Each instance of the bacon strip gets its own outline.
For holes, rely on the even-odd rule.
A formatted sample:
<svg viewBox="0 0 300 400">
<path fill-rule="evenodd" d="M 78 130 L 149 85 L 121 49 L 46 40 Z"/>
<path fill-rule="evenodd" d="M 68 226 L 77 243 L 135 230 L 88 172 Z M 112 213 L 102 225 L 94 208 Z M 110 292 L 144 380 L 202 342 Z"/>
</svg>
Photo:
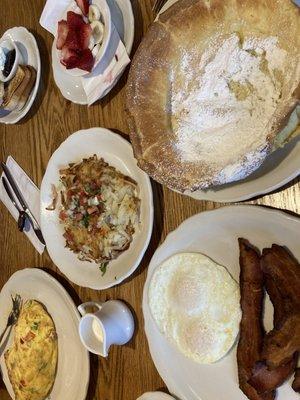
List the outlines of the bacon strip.
<svg viewBox="0 0 300 400">
<path fill-rule="evenodd" d="M 239 238 L 240 256 L 240 277 L 241 299 L 242 317 L 240 327 L 240 337 L 238 345 L 237 354 L 239 380 L 240 388 L 250 400 L 271 400 L 275 398 L 275 391 L 260 393 L 250 384 L 250 380 L 253 374 L 253 370 L 256 364 L 261 358 L 261 352 L 263 344 L 264 332 L 261 315 L 262 313 L 264 294 L 263 283 L 263 274 L 260 265 L 260 257 L 257 251 L 244 239 Z"/>
<path fill-rule="evenodd" d="M 292 386 L 292 387 L 295 392 L 299 392 L 300 394 L 300 368 L 297 368 L 295 374 L 294 380 Z"/>
<path fill-rule="evenodd" d="M 268 285 L 267 288 L 273 297 L 272 301 L 276 311 L 275 315 L 276 321 L 274 319 L 274 328 L 266 337 L 264 342 L 263 355 L 268 365 L 273 368 L 288 362 L 296 351 L 300 350 L 300 297 L 299 293 L 300 281 L 300 266 L 296 259 L 282 246 L 272 245 L 272 248 L 264 249 L 261 264 Z"/>
</svg>

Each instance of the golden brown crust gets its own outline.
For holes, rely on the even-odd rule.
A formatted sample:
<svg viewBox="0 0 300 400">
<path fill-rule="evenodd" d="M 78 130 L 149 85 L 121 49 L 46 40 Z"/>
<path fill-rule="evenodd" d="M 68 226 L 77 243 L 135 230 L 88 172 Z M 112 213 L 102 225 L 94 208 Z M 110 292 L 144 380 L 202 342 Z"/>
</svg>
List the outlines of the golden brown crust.
<svg viewBox="0 0 300 400">
<path fill-rule="evenodd" d="M 172 89 L 170 75 L 175 69 L 176 75 L 176 85 L 180 86 L 185 77 L 182 71 L 177 68 L 178 61 L 184 52 L 194 51 L 195 65 L 199 65 L 200 60 L 212 37 L 220 30 L 224 38 L 235 32 L 248 36 L 263 37 L 276 36 L 280 47 L 288 52 L 290 61 L 288 70 L 285 74 L 281 100 L 273 117 L 266 129 L 266 141 L 264 146 L 258 150 L 257 158 L 250 167 L 245 165 L 244 176 L 248 175 L 262 163 L 266 155 L 271 152 L 274 139 L 299 101 L 300 59 L 300 36 L 299 9 L 289 0 L 179 0 L 159 17 L 158 21 L 153 23 L 135 55 L 130 71 L 127 89 L 127 109 L 129 117 L 130 135 L 138 165 L 157 181 L 179 191 L 194 190 L 220 184 L 218 174 L 213 163 L 195 163 L 182 160 L 174 143 L 176 141 L 172 127 L 170 99 Z M 245 157 L 235 161 L 243 168 Z"/>
</svg>

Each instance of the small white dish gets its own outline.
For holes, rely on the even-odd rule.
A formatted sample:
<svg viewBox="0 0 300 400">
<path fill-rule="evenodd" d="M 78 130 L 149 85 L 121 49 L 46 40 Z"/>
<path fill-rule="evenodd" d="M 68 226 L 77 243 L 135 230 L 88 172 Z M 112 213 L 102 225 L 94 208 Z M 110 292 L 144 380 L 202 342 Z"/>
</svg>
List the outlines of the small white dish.
<svg viewBox="0 0 300 400">
<path fill-rule="evenodd" d="M 61 68 L 56 49 L 56 43 L 54 40 L 52 48 L 52 64 L 54 79 L 56 84 L 65 98 L 77 104 L 86 105 L 88 104 L 87 97 L 83 87 L 81 77 L 72 77 Z M 131 52 L 134 38 L 134 17 L 131 2 L 130 0 L 110 0 L 108 1 L 111 11 L 112 21 L 120 35 L 120 37 L 124 44 L 128 55 Z M 123 72 L 122 70 L 119 75 L 107 90 L 101 95 L 99 99 L 102 98 L 113 88 L 120 78 Z"/>
<path fill-rule="evenodd" d="M 0 46 L 5 55 L 10 51 L 15 50 L 15 59 L 9 75 L 5 77 L 3 73 L 4 72 L 0 70 L 0 81 L 5 82 L 3 83 L 10 81 L 14 76 L 16 72 L 18 66 L 21 62 L 21 58 L 19 50 L 15 42 L 8 38 L 2 38 L 0 41 Z"/>
<path fill-rule="evenodd" d="M 139 265 L 150 241 L 153 223 L 153 209 L 152 190 L 150 180 L 146 173 L 139 169 L 134 158 L 130 143 L 118 135 L 104 128 L 92 128 L 79 131 L 68 137 L 53 154 L 49 161 L 41 186 L 41 227 L 49 255 L 61 271 L 73 282 L 81 286 L 99 290 L 115 286 L 131 275 Z M 64 229 L 59 220 L 59 210 L 50 211 L 45 209 L 52 203 L 52 184 L 59 185 L 59 170 L 72 162 L 78 162 L 94 154 L 100 157 L 123 173 L 131 177 L 137 182 L 139 189 L 139 196 L 141 200 L 140 223 L 138 230 L 134 235 L 130 247 L 117 258 L 108 264 L 106 272 L 102 277 L 98 264 L 94 262 L 80 261 L 75 253 L 65 247 Z"/>
<path fill-rule="evenodd" d="M 34 67 L 36 71 L 36 80 L 34 86 L 24 107 L 20 111 L 14 110 L 10 112 L 2 109 L 0 109 L 0 123 L 11 124 L 15 124 L 20 120 L 29 112 L 36 97 L 39 86 L 41 74 L 41 64 L 39 50 L 36 41 L 34 37 L 26 28 L 22 27 L 15 27 L 6 31 L 1 39 L 9 39 L 15 43 L 19 50 L 23 65 L 30 65 Z"/>
<path fill-rule="evenodd" d="M 86 349 L 82 346 L 78 332 L 78 326 L 80 319 L 76 306 L 67 292 L 54 278 L 42 270 L 35 268 L 29 268 L 18 271 L 14 273 L 3 287 L 0 294 L 0 331 L 3 331 L 12 306 L 11 295 L 19 294 L 23 300 L 35 299 L 45 305 L 55 324 L 58 337 L 58 365 L 57 372 L 54 384 L 49 400 L 82 400 L 86 399 L 89 382 L 90 367 L 89 362 L 89 354 Z M 15 399 L 14 393 L 10 382 L 8 376 L 4 358 L 4 352 L 11 346 L 13 339 L 13 333 L 10 337 L 0 358 L 0 365 L 3 376 L 3 380 L 11 398 Z"/>
<path fill-rule="evenodd" d="M 123 345 L 130 341 L 134 332 L 134 320 L 131 312 L 124 302 L 117 300 L 111 300 L 103 303 L 95 302 L 89 302 L 81 304 L 78 308 L 78 310 L 82 316 L 79 325 L 79 333 L 81 341 L 88 351 L 107 358 L 108 352 L 111 345 Z M 87 313 L 85 308 L 88 308 L 93 307 L 98 310 L 94 313 Z"/>
<path fill-rule="evenodd" d="M 112 30 L 112 25 L 110 9 L 108 5 L 106 0 L 94 0 L 90 3 L 97 6 L 101 12 L 101 18 L 104 25 L 104 35 L 102 43 L 100 49 L 95 58 L 95 62 L 93 68 L 94 69 L 99 63 L 103 57 L 106 51 L 110 41 Z M 61 64 L 60 60 L 60 56 L 61 50 L 56 49 L 57 56 L 60 68 L 66 73 L 74 77 L 79 77 L 84 76 L 90 73 L 87 71 L 76 68 L 70 69 L 66 69 L 66 67 Z M 66 20 L 68 11 L 72 11 L 78 13 L 77 10 L 78 9 L 77 5 L 74 0 L 70 5 L 64 12 L 61 19 Z M 54 43 L 56 48 L 57 37 L 55 37 Z"/>
<path fill-rule="evenodd" d="M 147 392 L 145 393 L 136 400 L 175 400 L 174 397 L 171 396 L 165 393 L 156 391 L 158 392 Z"/>
<path fill-rule="evenodd" d="M 239 388 L 236 355 L 236 344 L 224 358 L 214 364 L 206 365 L 199 364 L 183 356 L 159 331 L 151 314 L 148 302 L 148 294 L 149 284 L 154 271 L 161 263 L 175 253 L 190 251 L 203 253 L 218 263 L 225 266 L 238 283 L 240 274 L 239 259 L 238 237 L 244 237 L 260 249 L 270 246 L 274 243 L 288 247 L 295 257 L 300 260 L 299 236 L 300 228 L 300 219 L 283 212 L 257 206 L 242 205 L 222 207 L 216 210 L 203 212 L 187 219 L 175 230 L 168 235 L 163 243 L 155 252 L 148 268 L 148 272 L 143 294 L 143 311 L 145 323 L 145 330 L 152 358 L 159 373 L 166 384 L 170 393 L 182 400 L 248 400 Z M 277 400 L 299 400 L 299 395 L 291 389 L 292 378 L 277 390 Z M 267 331 L 273 327 L 273 313 L 271 301 L 267 298 L 264 315 L 264 322 Z"/>
</svg>

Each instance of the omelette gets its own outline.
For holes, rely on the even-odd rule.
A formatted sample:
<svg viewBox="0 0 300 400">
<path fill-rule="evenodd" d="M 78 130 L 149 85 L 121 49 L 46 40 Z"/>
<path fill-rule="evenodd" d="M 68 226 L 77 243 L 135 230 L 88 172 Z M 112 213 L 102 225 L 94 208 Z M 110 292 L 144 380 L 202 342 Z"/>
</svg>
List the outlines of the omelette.
<svg viewBox="0 0 300 400">
<path fill-rule="evenodd" d="M 58 355 L 58 347 L 56 329 L 53 321 L 43 304 L 35 300 L 28 300 L 22 306 L 18 320 L 15 326 L 14 340 L 12 346 L 5 354 L 5 360 L 8 373 L 15 395 L 15 400 L 43 400 L 47 398 L 53 386 L 56 374 Z"/>
</svg>

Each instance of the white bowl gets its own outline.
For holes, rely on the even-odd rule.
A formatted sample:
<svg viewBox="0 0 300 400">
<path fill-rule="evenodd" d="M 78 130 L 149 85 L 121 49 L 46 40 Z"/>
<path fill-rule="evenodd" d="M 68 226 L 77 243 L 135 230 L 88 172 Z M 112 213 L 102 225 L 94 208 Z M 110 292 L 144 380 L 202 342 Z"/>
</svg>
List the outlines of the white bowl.
<svg viewBox="0 0 300 400">
<path fill-rule="evenodd" d="M 4 76 L 2 71 L 0 71 L 0 81 L 5 82 L 7 82 L 11 80 L 15 74 L 18 66 L 20 62 L 21 58 L 19 50 L 15 42 L 7 38 L 3 38 L 0 42 L 0 47 L 5 51 L 3 52 L 7 53 L 12 50 L 15 50 L 15 60 L 9 75 L 6 77 Z"/>
<path fill-rule="evenodd" d="M 117 285 L 130 276 L 139 265 L 148 246 L 152 234 L 153 218 L 153 204 L 151 183 L 147 174 L 138 168 L 130 143 L 118 135 L 104 128 L 91 128 L 76 132 L 67 138 L 51 156 L 41 184 L 41 227 L 46 243 L 48 252 L 52 260 L 65 275 L 75 284 L 97 290 L 102 290 Z M 79 260 L 76 254 L 65 247 L 65 240 L 63 236 L 64 228 L 59 219 L 59 206 L 54 212 L 46 209 L 53 199 L 52 190 L 52 184 L 57 186 L 60 178 L 59 170 L 72 162 L 80 160 L 94 154 L 103 159 L 124 174 L 131 177 L 137 182 L 139 189 L 139 197 L 141 201 L 140 222 L 129 248 L 109 263 L 106 273 L 102 276 L 97 263 Z"/>
<path fill-rule="evenodd" d="M 112 27 L 111 12 L 106 0 L 92 0 L 91 4 L 97 5 L 100 10 L 101 14 L 101 20 L 104 25 L 104 35 L 101 47 L 95 59 L 94 65 L 92 71 L 93 71 L 96 66 L 102 59 L 108 47 L 110 40 L 112 32 Z M 60 63 L 60 55 L 61 51 L 57 49 L 57 55 L 59 62 L 59 64 L 63 71 L 73 76 L 80 77 L 89 74 L 90 72 L 82 70 L 78 68 L 68 69 Z M 70 6 L 67 8 L 63 14 L 62 19 L 66 20 L 68 10 L 79 13 L 79 10 L 75 2 L 72 2 Z M 57 37 L 55 37 L 55 47 L 56 45 Z"/>
</svg>

